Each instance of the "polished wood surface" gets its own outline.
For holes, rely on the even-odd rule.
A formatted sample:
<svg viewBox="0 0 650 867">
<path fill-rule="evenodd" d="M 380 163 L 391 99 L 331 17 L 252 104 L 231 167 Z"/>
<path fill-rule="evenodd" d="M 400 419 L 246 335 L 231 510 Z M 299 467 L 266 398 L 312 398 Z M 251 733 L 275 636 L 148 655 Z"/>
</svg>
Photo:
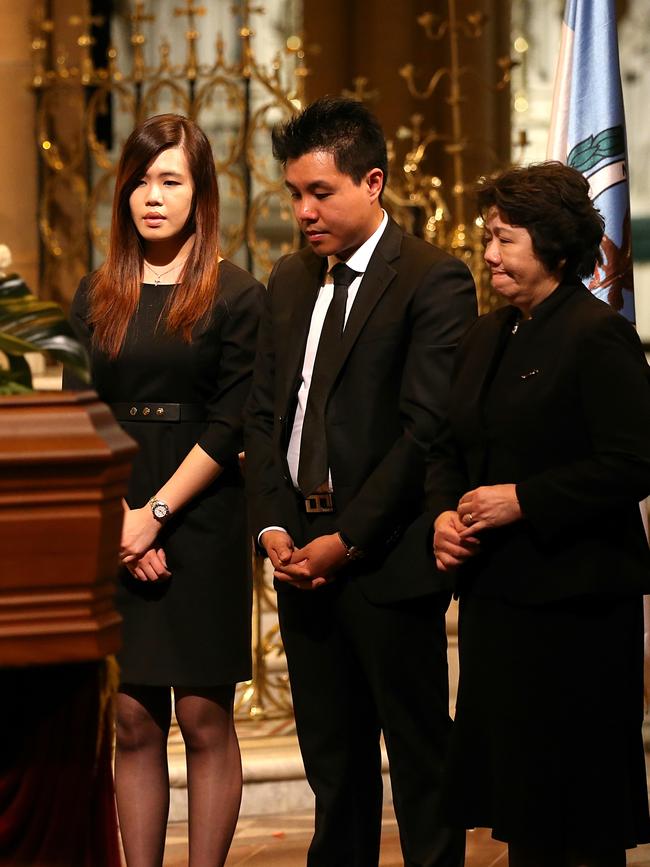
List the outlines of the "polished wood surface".
<svg viewBox="0 0 650 867">
<path fill-rule="evenodd" d="M 91 391 L 39 393 L 0 398 L 0 665 L 22 665 L 97 659 L 115 651 L 119 645 L 119 619 L 112 602 L 117 565 L 116 561 L 122 517 L 121 498 L 125 492 L 135 445 L 118 426 L 107 407 Z"/>
</svg>

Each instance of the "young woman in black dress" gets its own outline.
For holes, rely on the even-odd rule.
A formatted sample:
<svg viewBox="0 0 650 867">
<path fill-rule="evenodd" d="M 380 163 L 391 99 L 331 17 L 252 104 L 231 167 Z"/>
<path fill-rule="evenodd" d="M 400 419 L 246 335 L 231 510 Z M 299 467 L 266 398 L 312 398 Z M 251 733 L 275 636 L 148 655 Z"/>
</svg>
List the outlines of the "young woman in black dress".
<svg viewBox="0 0 650 867">
<path fill-rule="evenodd" d="M 117 700 L 116 789 L 120 825 L 128 867 L 159 867 L 162 863 L 169 802 L 169 782 L 166 752 L 173 686 L 176 715 L 186 746 L 189 807 L 189 864 L 193 867 L 215 867 L 224 863 L 234 831 L 241 798 L 241 761 L 233 721 L 234 683 L 250 678 L 250 551 L 246 527 L 244 494 L 238 456 L 242 449 L 241 411 L 248 392 L 263 288 L 251 275 L 219 257 L 217 181 L 209 141 L 196 125 L 180 115 L 162 115 L 148 119 L 133 131 L 126 143 L 118 169 L 107 262 L 80 284 L 72 306 L 72 325 L 90 350 L 93 386 L 140 448 L 134 462 L 125 508 L 120 557 L 123 565 L 116 601 L 124 620 L 120 688 Z"/>
</svg>

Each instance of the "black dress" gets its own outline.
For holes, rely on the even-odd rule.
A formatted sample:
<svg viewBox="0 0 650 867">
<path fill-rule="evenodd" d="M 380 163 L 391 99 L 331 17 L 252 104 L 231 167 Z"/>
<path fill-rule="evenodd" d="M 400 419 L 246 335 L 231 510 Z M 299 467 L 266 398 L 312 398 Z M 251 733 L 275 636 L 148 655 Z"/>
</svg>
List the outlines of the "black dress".
<svg viewBox="0 0 650 867">
<path fill-rule="evenodd" d="M 647 442 L 650 399 L 647 365 L 630 326 L 581 288 L 561 287 L 512 333 L 514 310 L 486 316 L 461 347 L 451 395 L 451 429 L 464 491 L 480 486 L 515 482 L 525 518 L 520 522 L 481 534 L 481 553 L 460 570 L 460 678 L 455 721 L 450 744 L 443 801 L 447 820 L 455 826 L 493 828 L 493 836 L 506 842 L 567 847 L 628 848 L 650 840 L 650 830 L 641 726 L 643 714 L 643 589 L 647 588 L 648 558 L 637 501 L 648 491 L 649 460 Z M 566 473 L 541 510 L 530 495 L 533 485 Z M 566 499 L 581 492 L 581 506 L 564 511 Z M 625 451 L 619 447 L 617 436 L 625 437 Z"/>
<path fill-rule="evenodd" d="M 164 525 L 156 541 L 165 551 L 172 578 L 166 581 L 140 582 L 123 569 L 118 579 L 117 606 L 123 618 L 123 648 L 119 655 L 122 683 L 200 687 L 244 681 L 250 677 L 251 637 L 251 611 L 250 542 L 247 530 L 243 482 L 237 455 L 243 449 L 241 412 L 249 389 L 264 288 L 248 273 L 225 260 L 220 264 L 218 299 L 207 325 L 197 327 L 191 344 L 167 334 L 158 322 L 172 286 L 143 284 L 138 309 L 129 326 L 123 349 L 115 360 L 91 346 L 87 303 L 88 278 L 83 278 L 72 304 L 71 319 L 74 330 L 91 352 L 92 383 L 101 400 L 107 403 L 153 402 L 201 404 L 205 408 L 207 421 L 155 422 L 120 421 L 123 428 L 140 446 L 133 465 L 127 500 L 132 508 L 142 507 L 171 476 L 196 443 L 225 469 L 218 478 Z"/>
</svg>

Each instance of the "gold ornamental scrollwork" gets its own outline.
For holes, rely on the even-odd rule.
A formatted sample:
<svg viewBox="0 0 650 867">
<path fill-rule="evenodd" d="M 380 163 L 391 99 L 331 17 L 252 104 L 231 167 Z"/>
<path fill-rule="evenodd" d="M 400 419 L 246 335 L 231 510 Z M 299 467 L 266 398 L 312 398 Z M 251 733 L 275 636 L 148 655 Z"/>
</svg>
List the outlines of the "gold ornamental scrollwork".
<svg viewBox="0 0 650 867">
<path fill-rule="evenodd" d="M 518 63 L 507 56 L 499 57 L 496 62 L 499 78 L 490 86 L 473 66 L 461 63 L 460 40 L 477 40 L 483 37 L 488 17 L 481 9 L 459 15 L 459 0 L 447 0 L 447 16 L 427 11 L 416 18 L 428 40 L 435 42 L 446 40 L 449 51 L 449 65 L 435 69 L 424 88 L 418 85 L 414 63 L 406 63 L 399 71 L 412 98 L 424 102 L 432 98 L 436 92 L 446 86 L 445 101 L 450 113 L 449 132 L 444 135 L 433 129 L 423 130 L 423 115 L 416 113 L 410 118 L 410 125 L 398 129 L 397 138 L 408 143 L 406 153 L 393 176 L 388 198 L 402 215 L 411 207 L 418 210 L 421 228 L 418 233 L 463 259 L 473 272 L 477 285 L 480 312 L 486 312 L 501 303 L 491 289 L 488 273 L 482 257 L 483 222 L 468 211 L 468 191 L 475 180 L 466 177 L 465 156 L 469 146 L 477 143 L 464 127 L 461 107 L 468 97 L 464 88 L 466 79 L 473 79 L 481 88 L 498 92 L 506 90 L 510 81 L 512 69 Z M 440 180 L 424 171 L 428 147 L 434 143 L 441 143 L 452 165 L 452 185 L 443 192 Z M 481 150 L 488 170 L 498 162 L 496 155 L 481 141 Z M 395 144 L 391 142 L 395 164 Z"/>
<path fill-rule="evenodd" d="M 237 60 L 227 63 L 224 39 L 217 34 L 212 63 L 199 63 L 199 24 L 207 9 L 192 0 L 179 0 L 172 13 L 184 23 L 184 57 L 177 63 L 167 38 L 160 39 L 157 62 L 147 64 L 148 30 L 157 21 L 156 3 L 134 0 L 127 13 L 129 57 L 122 60 L 115 45 L 109 45 L 105 66 L 93 64 L 94 28 L 102 22 L 97 17 L 78 15 L 68 22 L 73 42 L 66 46 L 53 21 L 46 16 L 44 3 L 37 3 L 32 25 L 34 66 L 32 85 L 37 97 L 37 135 L 44 168 L 40 191 L 40 223 L 43 242 L 42 294 L 70 301 L 79 273 L 103 260 L 109 226 L 110 198 L 120 140 L 109 149 L 98 132 L 104 118 L 119 117 L 128 133 L 135 123 L 162 110 L 173 110 L 202 122 L 207 113 L 216 111 L 215 106 L 224 104 L 231 126 L 211 132 L 224 213 L 229 217 L 222 221 L 223 253 L 256 270 L 261 279 L 267 275 L 277 251 L 295 243 L 297 235 L 285 219 L 288 207 L 269 202 L 284 195 L 278 184 L 278 173 L 269 169 L 268 125 L 261 119 L 268 113 L 277 119 L 288 117 L 302 105 L 307 71 L 301 37 L 294 34 L 287 39 L 286 46 L 265 65 L 258 60 L 254 47 L 253 15 L 264 13 L 263 7 L 244 0 L 231 8 L 239 23 Z M 78 208 L 82 209 L 86 230 L 67 239 L 64 226 L 57 226 L 58 214 L 51 190 L 73 189 Z M 76 106 L 66 114 L 77 121 L 59 133 L 55 122 L 66 99 L 76 100 Z M 72 275 L 66 285 L 48 285 L 48 279 L 61 279 L 66 272 Z M 281 238 L 275 226 L 265 225 L 268 215 L 279 216 Z M 261 112 L 251 100 L 251 86 L 256 87 L 256 100 L 264 103 Z"/>
</svg>

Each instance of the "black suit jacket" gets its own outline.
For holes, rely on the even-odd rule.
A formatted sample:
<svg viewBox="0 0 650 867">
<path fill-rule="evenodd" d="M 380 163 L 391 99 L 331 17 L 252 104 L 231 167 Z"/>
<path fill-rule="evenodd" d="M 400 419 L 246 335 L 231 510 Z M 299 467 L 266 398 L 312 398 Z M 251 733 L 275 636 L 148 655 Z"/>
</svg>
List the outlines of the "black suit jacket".
<svg viewBox="0 0 650 867">
<path fill-rule="evenodd" d="M 402 232 L 394 221 L 389 220 L 362 280 L 344 332 L 340 354 L 330 373 L 330 394 L 326 410 L 327 447 L 337 508 L 336 526 L 369 555 L 366 560 L 349 567 L 358 576 L 368 597 L 379 602 L 407 598 L 440 589 L 447 578 L 437 575 L 427 545 L 427 518 L 423 516 L 425 460 L 445 415 L 453 353 L 460 338 L 476 316 L 475 287 L 466 265 L 435 247 Z M 323 280 L 326 261 L 307 248 L 279 260 L 271 274 L 260 332 L 254 380 L 246 415 L 247 482 L 254 533 L 272 525 L 285 526 L 298 545 L 303 544 L 299 501 L 292 486 L 286 459 L 309 326 L 316 297 Z"/>
<path fill-rule="evenodd" d="M 429 502 L 434 514 L 456 506 L 460 494 L 488 483 L 515 483 L 525 520 L 482 534 L 481 555 L 460 569 L 461 584 L 467 580 L 478 594 L 501 596 L 520 603 L 539 603 L 587 593 L 650 593 L 650 557 L 637 503 L 650 492 L 650 384 L 648 367 L 636 332 L 626 320 L 580 285 L 561 285 L 533 313 L 533 321 L 511 337 L 516 311 L 510 306 L 481 318 L 466 336 L 457 354 L 450 401 L 450 422 L 429 470 Z M 527 340 L 521 368 L 509 372 L 507 395 L 498 407 L 499 425 L 489 435 L 498 444 L 502 478 L 486 478 L 491 448 L 483 414 L 486 393 L 507 340 Z"/>
</svg>

